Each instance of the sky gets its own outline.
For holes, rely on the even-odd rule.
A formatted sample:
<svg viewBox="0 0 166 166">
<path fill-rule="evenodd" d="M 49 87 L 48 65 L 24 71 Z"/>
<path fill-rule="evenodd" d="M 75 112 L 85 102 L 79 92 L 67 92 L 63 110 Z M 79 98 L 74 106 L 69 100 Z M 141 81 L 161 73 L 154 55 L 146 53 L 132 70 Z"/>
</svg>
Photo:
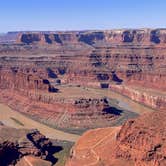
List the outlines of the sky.
<svg viewBox="0 0 166 166">
<path fill-rule="evenodd" d="M 43 31 L 66 30 L 87 30 L 94 29 L 92 30 L 107 29 L 135 28 L 166 28 L 166 0 L 0 0 L 0 32 L 15 31 L 24 31 L 39 30 Z"/>
</svg>

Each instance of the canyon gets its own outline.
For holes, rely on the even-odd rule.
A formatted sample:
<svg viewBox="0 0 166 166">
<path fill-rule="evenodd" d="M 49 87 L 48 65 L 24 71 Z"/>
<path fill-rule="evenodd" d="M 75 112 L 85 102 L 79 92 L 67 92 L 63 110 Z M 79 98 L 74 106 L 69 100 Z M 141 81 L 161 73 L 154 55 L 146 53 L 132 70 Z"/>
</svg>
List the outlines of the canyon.
<svg viewBox="0 0 166 166">
<path fill-rule="evenodd" d="M 87 126 L 96 127 L 101 127 L 101 124 L 97 126 L 98 122 L 105 120 L 105 126 L 109 126 L 111 121 L 119 117 L 114 111 L 107 111 L 105 114 L 104 110 L 109 110 L 111 106 L 108 103 L 107 99 L 103 97 L 92 95 L 82 97 L 82 87 L 86 93 L 86 88 L 92 88 L 105 89 L 117 92 L 130 98 L 135 101 L 157 110 L 162 110 L 166 109 L 165 84 L 166 73 L 165 69 L 166 29 L 149 29 L 125 30 L 92 31 L 40 32 L 12 32 L 0 37 L 0 78 L 1 100 L 9 105 L 14 109 L 43 122 L 52 126 L 62 128 L 73 127 L 87 128 Z M 68 98 L 64 91 L 75 85 L 80 96 Z M 83 122 L 85 118 L 89 118 L 89 122 Z M 24 109 L 28 104 L 30 108 Z M 74 94 L 77 92 L 69 92 Z M 15 95 L 13 100 L 11 97 Z"/>
<path fill-rule="evenodd" d="M 90 87 L 107 88 L 121 93 L 139 102 L 149 106 L 155 109 L 165 109 L 165 61 L 166 29 L 148 29 L 128 30 L 124 30 L 92 31 L 42 32 L 10 32 L 4 37 L 0 39 L 0 46 L 1 84 L 1 88 L 8 88 L 2 86 L 7 86 L 16 90 L 21 89 L 22 93 L 26 93 L 26 89 L 34 91 L 36 89 L 48 92 L 58 92 L 56 85 L 63 83 Z M 9 38 L 8 44 L 4 42 Z M 8 73 L 4 77 L 4 73 Z"/>
<path fill-rule="evenodd" d="M 165 164 L 165 145 L 164 138 L 165 127 L 166 91 L 166 29 L 120 29 L 118 30 L 63 31 L 48 31 L 10 32 L 0 36 L 0 102 L 10 107 L 14 112 L 19 113 L 19 117 L 24 116 L 29 119 L 39 127 L 39 131 L 46 133 L 46 136 L 55 137 L 42 129 L 46 124 L 49 131 L 54 133 L 53 129 L 57 129 L 75 134 L 71 135 L 67 133 L 63 135 L 68 140 L 76 141 L 81 134 L 85 132 L 72 149 L 70 158 L 67 163 L 67 166 L 100 165 L 108 165 L 112 164 L 116 165 L 126 163 L 126 165 L 151 165 L 156 164 L 156 166 Z M 23 165 L 26 160 L 34 162 L 34 157 L 25 155 L 19 162 Z M 152 142 L 147 141 L 149 136 L 152 136 Z M 9 141 L 9 147 L 16 145 Z M 145 115 L 148 111 L 153 113 Z M 90 129 L 95 129 L 86 132 L 85 131 Z M 63 139 L 61 133 L 59 138 Z M 154 134 L 157 133 L 158 139 Z M 161 120 L 163 122 L 160 127 Z M 138 146 L 135 142 L 139 142 Z M 42 127 L 37 122 L 41 123 Z"/>
</svg>

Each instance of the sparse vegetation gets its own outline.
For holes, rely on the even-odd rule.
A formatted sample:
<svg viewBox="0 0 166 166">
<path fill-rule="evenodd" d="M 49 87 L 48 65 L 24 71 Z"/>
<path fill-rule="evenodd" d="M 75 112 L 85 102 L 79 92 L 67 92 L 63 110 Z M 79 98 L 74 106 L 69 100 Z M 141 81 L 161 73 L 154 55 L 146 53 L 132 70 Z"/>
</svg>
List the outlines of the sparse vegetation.
<svg viewBox="0 0 166 166">
<path fill-rule="evenodd" d="M 24 126 L 24 124 L 15 118 L 11 117 L 9 118 L 14 121 L 16 123 L 21 126 Z"/>
<path fill-rule="evenodd" d="M 61 146 L 62 148 L 62 150 L 58 152 L 57 151 L 54 155 L 54 157 L 58 159 L 57 163 L 53 166 L 64 166 L 70 154 L 70 150 L 74 144 L 73 142 L 63 141 L 58 141 L 57 143 L 56 141 L 56 146 Z"/>
</svg>

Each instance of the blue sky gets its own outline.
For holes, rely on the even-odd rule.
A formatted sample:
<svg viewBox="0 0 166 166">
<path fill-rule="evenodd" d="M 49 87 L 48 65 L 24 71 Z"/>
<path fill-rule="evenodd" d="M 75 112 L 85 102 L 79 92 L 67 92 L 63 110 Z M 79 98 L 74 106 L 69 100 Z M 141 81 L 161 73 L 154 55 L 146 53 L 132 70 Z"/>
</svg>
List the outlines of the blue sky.
<svg viewBox="0 0 166 166">
<path fill-rule="evenodd" d="M 27 30 L 75 30 L 98 29 L 131 28 L 145 28 L 143 27 L 158 28 L 156 27 L 166 28 L 166 0 L 0 0 L 0 32 L 12 31 Z"/>
</svg>

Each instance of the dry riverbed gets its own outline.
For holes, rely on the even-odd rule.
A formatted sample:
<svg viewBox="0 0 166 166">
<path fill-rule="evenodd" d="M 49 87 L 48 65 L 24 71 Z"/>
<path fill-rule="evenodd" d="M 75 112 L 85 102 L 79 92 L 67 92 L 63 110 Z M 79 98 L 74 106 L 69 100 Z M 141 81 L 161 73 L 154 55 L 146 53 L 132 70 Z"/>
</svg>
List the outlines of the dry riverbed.
<svg viewBox="0 0 166 166">
<path fill-rule="evenodd" d="M 49 138 L 54 139 L 64 140 L 74 142 L 79 138 L 79 136 L 75 134 L 71 134 L 58 130 L 51 128 L 45 125 L 28 118 L 24 116 L 18 112 L 12 110 L 7 106 L 3 104 L 0 104 L 0 121 L 4 124 L 8 126 L 10 126 L 16 128 L 36 129 L 37 129 L 43 134 Z"/>
</svg>

